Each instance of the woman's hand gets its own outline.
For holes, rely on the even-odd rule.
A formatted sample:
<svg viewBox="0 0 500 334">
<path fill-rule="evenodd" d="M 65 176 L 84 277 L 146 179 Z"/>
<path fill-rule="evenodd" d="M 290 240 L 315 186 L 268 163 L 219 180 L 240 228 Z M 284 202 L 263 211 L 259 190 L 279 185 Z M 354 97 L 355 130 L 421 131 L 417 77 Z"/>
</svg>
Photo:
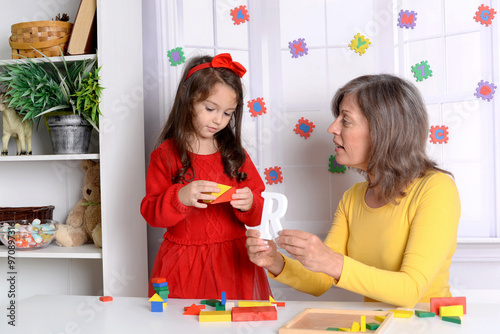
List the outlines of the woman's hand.
<svg viewBox="0 0 500 334">
<path fill-rule="evenodd" d="M 216 182 L 200 180 L 198 181 L 193 181 L 189 183 L 183 187 L 179 189 L 178 194 L 179 201 L 183 204 L 187 206 L 193 206 L 199 208 L 205 208 L 209 205 L 198 200 L 216 200 L 216 195 L 210 195 L 210 193 L 216 193 L 220 192 Z"/>
<path fill-rule="evenodd" d="M 251 229 L 247 229 L 246 234 L 247 238 L 246 245 L 248 255 L 251 261 L 258 266 L 263 267 L 276 276 L 280 274 L 284 266 L 284 260 L 281 254 L 277 250 L 276 244 L 273 241 L 269 240 L 260 239 L 260 231 Z"/>
<path fill-rule="evenodd" d="M 232 208 L 238 209 L 241 211 L 247 211 L 251 209 L 253 201 L 253 194 L 250 188 L 246 187 L 239 189 L 236 190 L 235 194 L 231 195 L 233 200 L 229 203 L 234 207 Z"/>
<path fill-rule="evenodd" d="M 343 266 L 343 255 L 335 252 L 327 246 L 315 235 L 307 232 L 296 230 L 283 230 L 279 232 L 279 236 L 276 240 L 278 246 L 286 250 L 289 254 L 302 263 L 305 268 L 317 272 L 322 272 L 339 280 L 341 275 Z"/>
</svg>

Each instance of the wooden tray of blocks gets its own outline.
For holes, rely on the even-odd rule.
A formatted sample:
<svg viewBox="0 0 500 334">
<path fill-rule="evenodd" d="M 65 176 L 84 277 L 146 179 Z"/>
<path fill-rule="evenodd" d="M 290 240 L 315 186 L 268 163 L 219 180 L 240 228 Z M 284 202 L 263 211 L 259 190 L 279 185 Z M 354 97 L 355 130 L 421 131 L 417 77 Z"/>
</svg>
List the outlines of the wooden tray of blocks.
<svg viewBox="0 0 500 334">
<path fill-rule="evenodd" d="M 319 309 L 308 308 L 303 311 L 294 318 L 279 329 L 279 334 L 318 334 L 333 333 L 326 328 L 350 328 L 354 322 L 360 322 L 360 316 L 366 316 L 366 323 L 374 322 L 378 324 L 379 322 L 375 320 L 375 316 L 385 316 L 385 319 L 376 330 L 372 330 L 366 329 L 366 333 L 375 333 L 382 334 L 388 326 L 394 316 L 393 312 L 385 311 L 351 310 Z"/>
</svg>

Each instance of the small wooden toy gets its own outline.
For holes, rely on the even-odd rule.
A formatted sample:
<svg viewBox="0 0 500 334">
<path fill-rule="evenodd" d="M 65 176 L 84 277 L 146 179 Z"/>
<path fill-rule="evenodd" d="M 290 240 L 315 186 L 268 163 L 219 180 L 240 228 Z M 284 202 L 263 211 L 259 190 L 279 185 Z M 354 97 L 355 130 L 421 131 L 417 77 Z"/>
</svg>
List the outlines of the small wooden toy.
<svg viewBox="0 0 500 334">
<path fill-rule="evenodd" d="M 168 306 L 167 305 L 167 304 L 159 295 L 155 293 L 149 300 L 151 303 L 151 312 L 163 312 L 164 307 Z"/>
<path fill-rule="evenodd" d="M 199 322 L 231 322 L 232 318 L 231 311 L 201 311 L 199 315 Z"/>
<path fill-rule="evenodd" d="M 433 312 L 437 315 L 439 315 L 439 307 L 443 306 L 462 305 L 463 305 L 463 313 L 466 314 L 466 297 L 431 297 L 430 300 L 430 312 Z"/>
<path fill-rule="evenodd" d="M 393 312 L 395 318 L 409 318 L 413 316 L 413 311 L 411 310 L 407 310 L 393 309 L 389 311 L 392 312 Z"/>
<path fill-rule="evenodd" d="M 238 303 L 238 307 L 246 307 L 263 306 L 272 306 L 272 304 L 271 302 L 259 301 L 239 301 Z"/>
<path fill-rule="evenodd" d="M 367 329 L 371 330 L 375 330 L 381 325 L 373 322 L 370 323 L 367 323 L 366 325 Z"/>
<path fill-rule="evenodd" d="M 439 309 L 439 314 L 441 317 L 446 316 L 463 316 L 463 305 L 454 305 L 450 306 L 441 306 Z"/>
<path fill-rule="evenodd" d="M 385 320 L 386 316 L 376 316 L 374 317 L 376 321 L 383 322 Z"/>
<path fill-rule="evenodd" d="M 199 315 L 201 311 L 201 307 L 200 309 L 196 304 L 192 304 L 191 306 L 187 307 L 184 308 L 185 312 L 184 311 L 183 315 Z M 205 307 L 205 305 L 201 305 L 203 306 L 204 309 Z"/>
<path fill-rule="evenodd" d="M 441 319 L 444 321 L 460 324 L 461 324 L 461 318 L 457 316 L 443 316 Z"/>
<path fill-rule="evenodd" d="M 366 315 L 365 317 L 364 315 L 360 317 L 360 331 L 362 332 L 366 332 Z"/>
<path fill-rule="evenodd" d="M 433 312 L 429 312 L 425 311 L 415 310 L 415 312 L 416 316 L 421 318 L 428 317 L 435 317 L 435 313 Z"/>
<path fill-rule="evenodd" d="M 226 303 L 226 293 L 224 290 L 221 294 L 221 305 L 225 305 Z"/>
<path fill-rule="evenodd" d="M 111 296 L 102 296 L 98 299 L 102 302 L 108 302 L 113 301 L 113 297 Z"/>
<path fill-rule="evenodd" d="M 217 188 L 219 188 L 221 192 L 215 193 L 208 193 L 217 197 L 215 200 L 203 200 L 203 202 L 213 204 L 217 204 L 225 202 L 228 202 L 232 200 L 232 195 L 236 192 L 236 188 L 226 185 L 221 184 L 217 184 Z"/>
<path fill-rule="evenodd" d="M 258 321 L 273 320 L 277 320 L 277 312 L 275 306 L 256 306 L 252 307 L 232 307 L 232 322 L 245 321 Z"/>
<path fill-rule="evenodd" d="M 202 300 L 201 299 L 200 304 L 208 305 L 214 307 L 216 307 L 217 303 L 219 303 L 222 301 L 215 299 L 209 299 L 207 300 Z"/>
<path fill-rule="evenodd" d="M 272 302 L 270 303 L 279 307 L 283 307 L 285 306 L 285 302 L 278 302 L 275 300 L 274 299 L 272 296 L 269 296 L 269 301 Z"/>
<path fill-rule="evenodd" d="M 226 300 L 225 309 L 227 311 L 231 311 L 232 309 L 235 305 L 235 303 L 233 302 L 227 302 Z"/>
</svg>

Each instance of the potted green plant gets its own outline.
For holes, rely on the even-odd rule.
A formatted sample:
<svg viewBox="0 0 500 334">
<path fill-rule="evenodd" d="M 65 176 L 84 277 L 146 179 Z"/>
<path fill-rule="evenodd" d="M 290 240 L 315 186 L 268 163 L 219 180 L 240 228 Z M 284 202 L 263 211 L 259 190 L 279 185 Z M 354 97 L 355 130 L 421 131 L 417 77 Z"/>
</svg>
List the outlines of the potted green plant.
<svg viewBox="0 0 500 334">
<path fill-rule="evenodd" d="M 42 61 L 34 61 L 28 58 L 26 61 L 3 66 L 3 71 L 0 75 L 0 82 L 6 86 L 6 94 L 8 98 L 9 107 L 14 108 L 24 117 L 23 121 L 32 121 L 38 125 L 40 118 L 44 116 L 50 135 L 55 154 L 82 153 L 87 153 L 89 145 L 92 128 L 99 130 L 99 115 L 102 115 L 99 108 L 99 101 L 103 88 L 99 82 L 99 72 L 101 68 L 97 66 L 97 58 L 78 60 L 69 64 L 61 54 L 61 64 L 56 64 L 49 58 L 44 56 Z"/>
</svg>

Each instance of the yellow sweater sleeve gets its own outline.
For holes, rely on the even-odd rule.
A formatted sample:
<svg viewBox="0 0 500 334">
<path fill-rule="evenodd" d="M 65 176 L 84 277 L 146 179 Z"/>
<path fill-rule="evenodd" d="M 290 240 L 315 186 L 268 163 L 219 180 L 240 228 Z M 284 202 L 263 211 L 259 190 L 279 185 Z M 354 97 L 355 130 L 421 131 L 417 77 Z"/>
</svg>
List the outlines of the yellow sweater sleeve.
<svg viewBox="0 0 500 334">
<path fill-rule="evenodd" d="M 365 188 L 356 185 L 345 193 L 337 209 L 332 227 L 325 241 L 328 246 L 337 252 L 345 255 L 342 274 L 338 282 L 323 273 L 314 273 L 303 268 L 300 262 L 286 258 L 284 270 L 276 279 L 301 291 L 315 295 L 320 295 L 330 288 L 332 284 L 365 296 L 371 299 L 405 307 L 412 307 L 420 301 L 426 301 L 433 296 L 449 296 L 448 276 L 451 259 L 456 247 L 456 237 L 460 212 L 460 201 L 457 189 L 452 179 L 443 173 L 429 173 L 407 189 L 407 196 L 397 205 L 390 204 L 378 209 L 363 209 L 360 203 L 364 203 Z M 366 226 L 377 219 L 383 222 L 379 236 Z M 384 249 L 396 249 L 390 257 L 390 264 L 384 263 Z M 355 241 L 350 233 L 356 233 Z"/>
</svg>

